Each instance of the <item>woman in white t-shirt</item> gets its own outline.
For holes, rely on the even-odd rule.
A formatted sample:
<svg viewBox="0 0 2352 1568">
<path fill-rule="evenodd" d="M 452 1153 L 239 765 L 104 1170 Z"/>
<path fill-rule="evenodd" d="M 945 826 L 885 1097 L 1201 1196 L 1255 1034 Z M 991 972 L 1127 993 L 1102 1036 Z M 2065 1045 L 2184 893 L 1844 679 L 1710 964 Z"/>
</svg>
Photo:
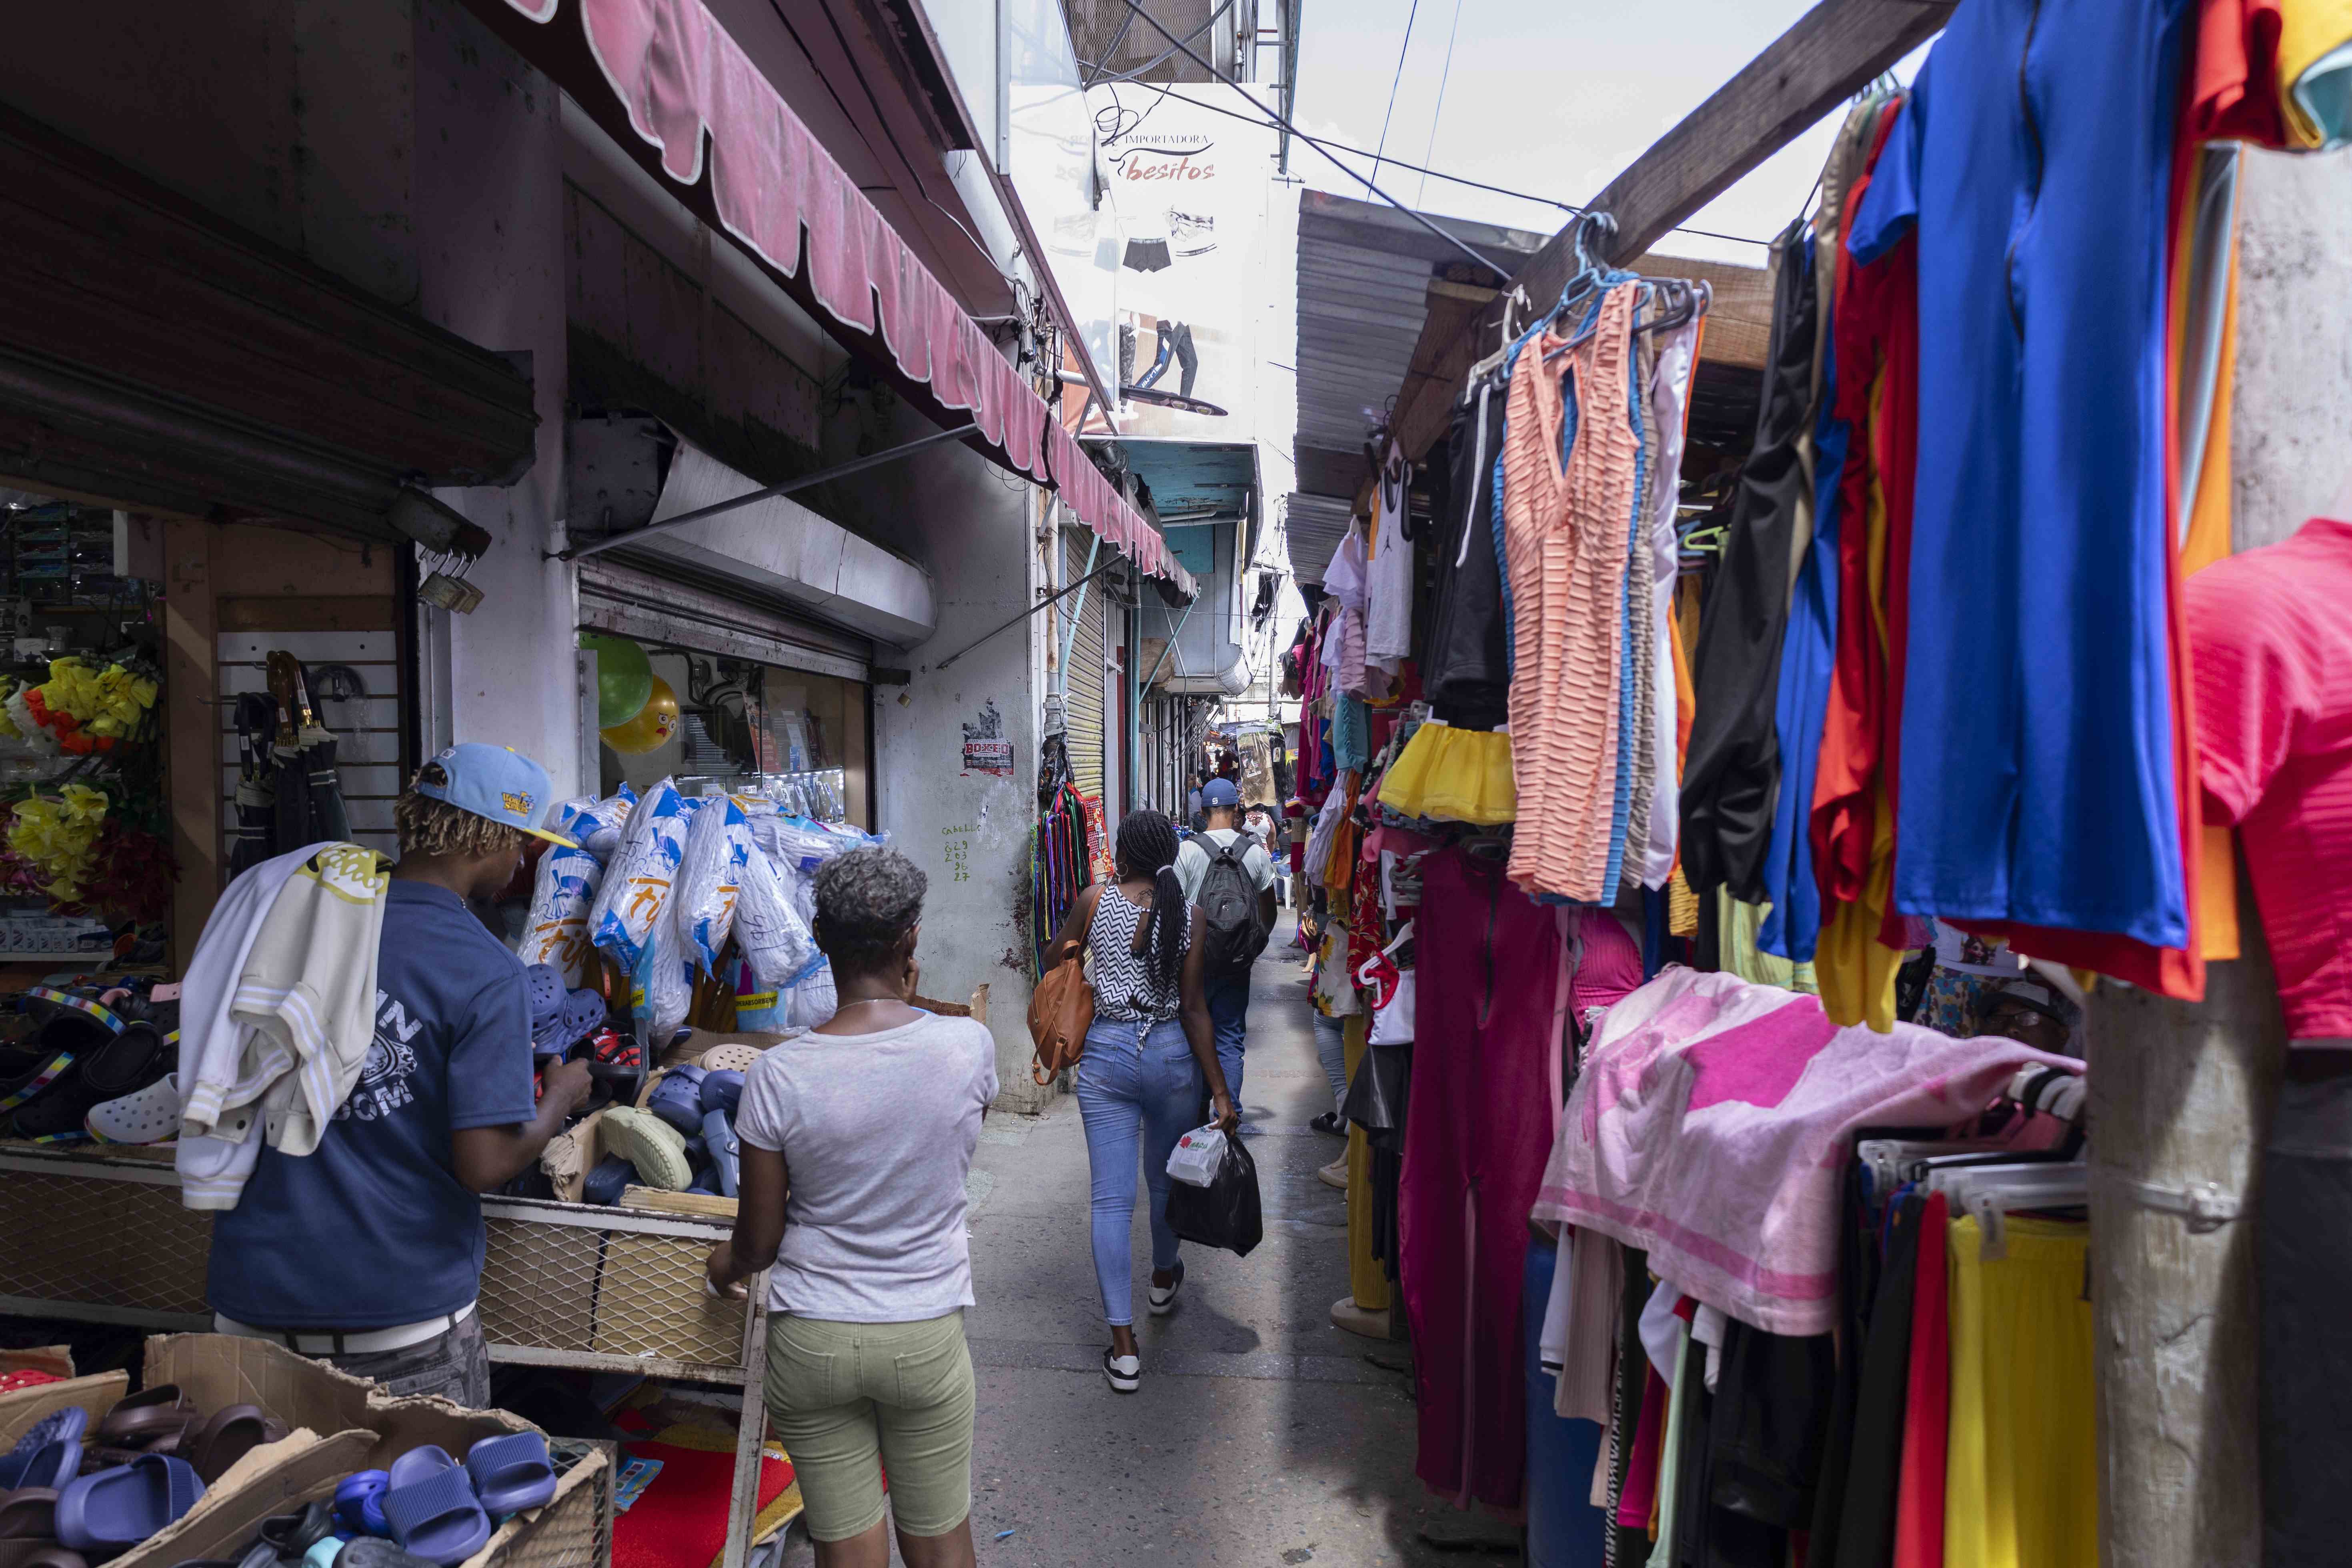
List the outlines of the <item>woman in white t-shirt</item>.
<svg viewBox="0 0 2352 1568">
<path fill-rule="evenodd" d="M 964 1190 L 984 1110 L 998 1089 L 992 1037 L 983 1024 L 918 1009 L 915 950 L 927 878 L 901 853 L 868 847 L 827 861 L 815 879 L 814 937 L 830 962 L 840 1004 L 831 1020 L 765 1051 L 746 1077 L 736 1130 L 740 1142 L 740 1209 L 731 1237 L 712 1248 L 708 1272 L 714 1289 L 740 1297 L 743 1280 L 766 1267 L 771 1310 L 765 1394 L 772 1422 L 793 1460 L 821 1568 L 883 1568 L 888 1562 L 883 1468 L 900 1553 L 908 1568 L 966 1568 L 976 1561 L 969 1521 L 975 1384 L 961 1315 L 973 1302 Z"/>
</svg>

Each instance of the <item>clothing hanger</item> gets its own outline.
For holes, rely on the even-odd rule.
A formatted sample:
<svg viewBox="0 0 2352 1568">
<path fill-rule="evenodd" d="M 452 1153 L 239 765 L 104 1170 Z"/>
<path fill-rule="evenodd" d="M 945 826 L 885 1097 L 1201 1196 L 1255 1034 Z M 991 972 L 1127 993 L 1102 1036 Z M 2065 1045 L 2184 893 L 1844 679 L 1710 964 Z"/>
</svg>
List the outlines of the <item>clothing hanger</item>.
<svg viewBox="0 0 2352 1568">
<path fill-rule="evenodd" d="M 2084 1207 L 2089 1201 L 2089 1168 L 2081 1163 L 2017 1163 L 1937 1171 L 1928 1176 L 1928 1191 L 1944 1193 L 1952 1206 L 1978 1219 L 1980 1229 L 1979 1259 L 1993 1262 L 2006 1257 L 2005 1215 L 2011 1211 Z"/>
<path fill-rule="evenodd" d="M 1467 377 L 1465 393 L 1491 374 L 1501 367 L 1510 353 L 1517 334 L 1514 321 L 1514 310 L 1532 309 L 1531 302 L 1523 286 L 1514 283 L 1505 300 L 1497 351 L 1472 365 Z"/>
</svg>

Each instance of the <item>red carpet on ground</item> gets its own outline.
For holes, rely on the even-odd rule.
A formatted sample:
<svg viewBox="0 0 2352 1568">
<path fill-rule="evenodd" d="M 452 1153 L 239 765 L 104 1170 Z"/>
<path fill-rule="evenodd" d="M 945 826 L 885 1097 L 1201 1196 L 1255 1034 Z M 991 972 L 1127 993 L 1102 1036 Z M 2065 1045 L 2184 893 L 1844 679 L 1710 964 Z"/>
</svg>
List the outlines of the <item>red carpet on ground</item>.
<svg viewBox="0 0 2352 1568">
<path fill-rule="evenodd" d="M 613 1568 L 708 1568 L 720 1557 L 724 1544 L 734 1463 L 733 1452 L 711 1452 L 656 1441 L 625 1443 L 625 1455 L 661 1462 L 664 1467 L 635 1504 L 615 1519 Z M 761 1509 L 768 1509 L 794 1481 L 793 1466 L 772 1455 L 763 1456 L 759 1491 Z"/>
</svg>

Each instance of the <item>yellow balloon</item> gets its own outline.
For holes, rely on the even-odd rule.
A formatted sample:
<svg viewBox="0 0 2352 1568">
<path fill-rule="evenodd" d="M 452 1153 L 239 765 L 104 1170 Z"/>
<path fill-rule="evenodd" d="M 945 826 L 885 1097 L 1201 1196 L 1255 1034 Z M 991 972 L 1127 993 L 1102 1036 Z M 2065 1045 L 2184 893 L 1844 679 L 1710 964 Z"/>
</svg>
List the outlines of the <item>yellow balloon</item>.
<svg viewBox="0 0 2352 1568">
<path fill-rule="evenodd" d="M 651 693 L 642 710 L 627 722 L 600 731 L 604 742 L 623 755 L 638 755 L 653 752 L 672 740 L 679 723 L 679 708 L 674 689 L 662 679 L 656 675 L 651 681 Z"/>
</svg>

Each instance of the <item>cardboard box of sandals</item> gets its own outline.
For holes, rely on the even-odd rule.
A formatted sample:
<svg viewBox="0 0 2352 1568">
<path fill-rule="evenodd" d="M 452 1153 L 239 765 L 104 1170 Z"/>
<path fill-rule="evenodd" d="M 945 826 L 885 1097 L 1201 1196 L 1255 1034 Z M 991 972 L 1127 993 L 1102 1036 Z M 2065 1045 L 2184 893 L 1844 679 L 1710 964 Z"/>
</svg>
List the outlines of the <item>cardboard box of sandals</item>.
<svg viewBox="0 0 2352 1568">
<path fill-rule="evenodd" d="M 391 1397 L 379 1387 L 258 1340 L 190 1333 L 148 1340 L 142 1393 L 125 1399 L 121 1372 L 0 1394 L 0 1568 L 161 1568 L 197 1562 L 234 1568 L 442 1568 L 490 1563 L 550 1517 L 555 1501 L 591 1479 L 606 1460 L 599 1450 L 559 1475 L 538 1429 L 507 1412 L 466 1410 L 438 1397 Z"/>
</svg>

